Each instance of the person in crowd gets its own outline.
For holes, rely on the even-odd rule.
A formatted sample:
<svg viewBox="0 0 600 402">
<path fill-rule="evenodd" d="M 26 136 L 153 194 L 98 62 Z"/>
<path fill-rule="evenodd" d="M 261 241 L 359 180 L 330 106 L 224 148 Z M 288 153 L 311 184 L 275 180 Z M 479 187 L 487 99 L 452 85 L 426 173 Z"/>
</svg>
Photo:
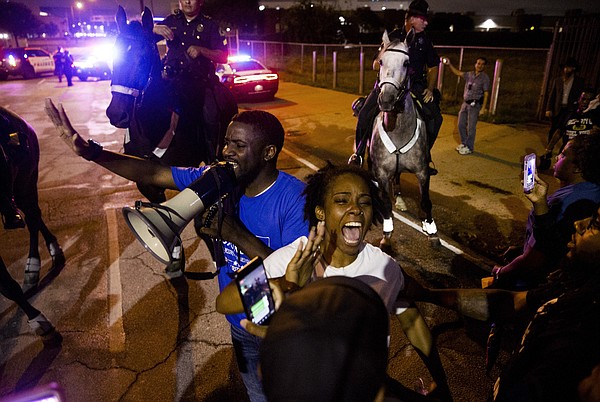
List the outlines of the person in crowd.
<svg viewBox="0 0 600 402">
<path fill-rule="evenodd" d="M 567 116 L 576 109 L 578 97 L 584 89 L 584 79 L 576 74 L 580 70 L 580 66 L 574 57 L 569 57 L 561 66 L 561 75 L 553 80 L 545 114 L 551 121 L 551 126 L 548 133 L 548 142 L 553 137 L 554 133 L 564 127 Z"/>
<path fill-rule="evenodd" d="M 56 51 L 53 56 L 54 61 L 55 65 L 54 76 L 55 74 L 58 78 L 59 83 L 62 83 L 63 69 L 64 59 L 64 55 L 62 47 L 58 46 Z"/>
<path fill-rule="evenodd" d="M 582 92 L 578 99 L 578 105 L 576 110 L 568 114 L 565 120 L 565 123 L 561 130 L 557 130 L 549 141 L 545 154 L 551 157 L 555 146 L 561 138 L 563 142 L 563 147 L 567 142 L 567 141 L 574 138 L 579 135 L 588 134 L 592 131 L 594 124 L 592 111 L 586 111 L 595 95 L 595 91 L 591 87 Z"/>
<path fill-rule="evenodd" d="M 187 125 L 204 127 L 204 138 L 208 141 L 215 136 L 209 133 L 219 132 L 219 106 L 216 100 L 221 97 L 230 98 L 232 95 L 222 95 L 229 90 L 219 83 L 215 73 L 215 63 L 226 63 L 228 57 L 227 40 L 223 31 L 219 29 L 218 23 L 200 12 L 205 0 L 179 0 L 179 9 L 154 26 L 154 33 L 161 39 L 166 39 L 168 49 L 164 62 L 164 75 L 169 79 L 171 96 L 175 110 L 180 116 L 182 125 Z M 214 161 L 220 151 L 217 144 L 207 143 L 210 150 L 210 162 Z M 200 105 L 204 113 L 196 113 Z M 218 98 L 215 93 L 221 94 Z"/>
<path fill-rule="evenodd" d="M 393 31 L 388 35 L 390 40 L 404 40 L 410 36 L 409 32 L 414 32 L 414 37 L 408 42 L 409 52 L 409 76 L 410 90 L 416 98 L 421 114 L 426 123 L 429 147 L 432 148 L 440 130 L 443 119 L 439 105 L 441 95 L 436 87 L 439 66 L 439 57 L 425 31 L 428 24 L 428 12 L 429 6 L 426 0 L 413 0 L 410 4 L 407 12 L 404 27 Z M 358 114 L 355 142 L 355 152 L 347 162 L 362 165 L 365 152 L 371 133 L 374 120 L 379 111 L 377 103 L 378 91 L 378 81 L 367 98 Z M 430 165 L 429 174 L 433 175 L 437 174 L 437 169 Z M 379 67 L 374 64 L 374 68 Z"/>
<path fill-rule="evenodd" d="M 74 67 L 74 59 L 70 52 L 66 49 L 64 50 L 63 67 L 63 71 L 65 75 L 67 81 L 68 87 L 73 86 L 72 80 Z"/>
<path fill-rule="evenodd" d="M 220 238 L 216 227 L 218 219 L 214 220 L 211 226 L 202 228 L 202 232 L 218 239 L 222 247 L 217 263 L 219 268 L 218 281 L 221 290 L 230 284 L 237 271 L 249 261 L 249 256 L 267 257 L 271 252 L 292 242 L 299 236 L 308 233 L 308 225 L 303 216 L 304 199 L 302 195 L 304 184 L 299 180 L 277 169 L 277 160 L 284 143 L 284 130 L 277 118 L 268 112 L 254 110 L 242 112 L 234 117 L 227 130 L 223 152 L 224 160 L 233 165 L 236 179 L 236 189 L 226 205 Z M 62 106 L 58 110 L 49 98 L 46 102 L 46 109 L 61 137 L 75 153 L 133 181 L 146 183 L 165 188 L 182 190 L 201 176 L 207 167 L 193 168 L 166 167 L 159 163 L 105 150 L 98 144 L 91 141 L 86 142 L 73 128 Z M 240 325 L 243 314 L 227 316 L 240 372 L 251 401 L 265 401 L 257 369 L 259 356 L 257 337 L 246 332 Z"/>
<path fill-rule="evenodd" d="M 453 66 L 449 58 L 444 57 L 443 61 L 450 69 L 455 74 L 465 80 L 463 97 L 464 101 L 461 106 L 458 116 L 458 129 L 461 140 L 461 144 L 455 149 L 462 155 L 471 154 L 474 149 L 476 130 L 476 126 L 479 116 L 487 114 L 487 109 L 490 90 L 491 86 L 489 77 L 484 70 L 487 64 L 487 59 L 484 57 L 478 57 L 474 67 L 474 71 L 464 72 Z"/>
<path fill-rule="evenodd" d="M 554 177 L 560 181 L 560 188 L 546 199 L 548 185 L 538 177 L 532 193 L 526 195 L 534 204 L 529 216 L 526 231 L 525 242 L 522 253 L 506 265 L 493 267 L 494 286 L 511 288 L 516 287 L 532 287 L 544 281 L 548 273 L 554 270 L 555 266 L 568 251 L 567 246 L 573 232 L 573 222 L 591 214 L 600 200 L 600 136 L 598 130 L 594 134 L 579 136 L 569 141 L 557 158 L 554 168 Z M 553 241 L 540 245 L 533 229 L 533 220 L 536 215 L 543 215 L 547 225 L 559 234 Z"/>
<path fill-rule="evenodd" d="M 62 337 L 49 320 L 37 309 L 29 303 L 20 286 L 11 276 L 1 256 L 0 257 L 0 293 L 9 300 L 14 301 L 21 310 L 25 313 L 28 318 L 28 323 L 31 329 L 40 337 L 45 345 L 51 347 L 58 346 L 62 341 Z"/>
<path fill-rule="evenodd" d="M 388 354 L 389 314 L 382 300 L 372 288 L 358 279 L 340 276 L 334 276 L 310 283 L 286 299 L 271 320 L 267 334 L 260 347 L 261 370 L 265 392 L 270 402 L 295 400 L 304 401 L 363 401 L 434 400 L 407 390 L 402 395 L 411 394 L 411 398 L 395 399 L 386 374 Z"/>
<path fill-rule="evenodd" d="M 354 165 L 336 167 L 329 163 L 316 173 L 307 177 L 305 215 L 312 228 L 309 237 L 301 236 L 292 243 L 275 251 L 263 261 L 267 274 L 280 289 L 285 292 L 303 287 L 309 282 L 322 278 L 337 276 L 344 276 L 356 278 L 366 283 L 377 292 L 384 302 L 389 313 L 396 314 L 407 337 L 432 374 L 436 385 L 435 394 L 445 400 L 452 400 L 446 377 L 436 348 L 426 323 L 415 305 L 405 297 L 405 292 L 415 281 L 405 274 L 394 259 L 377 248 L 364 241 L 365 237 L 373 222 L 382 222 L 383 203 L 379 189 L 369 172 Z M 225 314 L 243 311 L 240 297 L 234 284 L 230 284 L 217 298 L 217 311 Z M 249 323 L 245 320 L 244 324 L 249 329 Z"/>
<path fill-rule="evenodd" d="M 556 271 L 549 275 L 547 283 L 532 290 L 518 292 L 496 289 L 423 289 L 421 294 L 412 295 L 419 300 L 426 301 L 450 308 L 470 317 L 482 320 L 516 320 L 528 323 L 508 365 L 503 369 L 494 387 L 493 400 L 499 402 L 526 401 L 543 401 L 552 402 L 579 401 L 579 394 L 585 399 L 598 389 L 590 386 L 589 381 L 598 377 L 597 368 L 600 363 L 600 290 L 600 209 L 598 205 L 592 216 L 575 222 L 575 231 L 568 246 L 569 250 Z M 542 225 L 538 230 L 546 232 Z M 540 236 L 540 241 L 545 241 L 545 237 Z"/>
</svg>

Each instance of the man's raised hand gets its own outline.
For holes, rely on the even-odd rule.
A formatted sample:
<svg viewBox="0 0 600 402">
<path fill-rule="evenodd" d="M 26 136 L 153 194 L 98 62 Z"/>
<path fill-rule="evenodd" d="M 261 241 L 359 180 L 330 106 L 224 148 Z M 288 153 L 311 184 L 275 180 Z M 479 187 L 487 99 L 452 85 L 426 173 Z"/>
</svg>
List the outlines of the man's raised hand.
<svg viewBox="0 0 600 402">
<path fill-rule="evenodd" d="M 77 155 L 81 156 L 85 155 L 89 148 L 87 142 L 76 132 L 64 110 L 62 104 L 58 104 L 58 109 L 50 98 L 45 98 L 45 110 L 58 132 L 60 136 L 63 140 Z"/>
</svg>

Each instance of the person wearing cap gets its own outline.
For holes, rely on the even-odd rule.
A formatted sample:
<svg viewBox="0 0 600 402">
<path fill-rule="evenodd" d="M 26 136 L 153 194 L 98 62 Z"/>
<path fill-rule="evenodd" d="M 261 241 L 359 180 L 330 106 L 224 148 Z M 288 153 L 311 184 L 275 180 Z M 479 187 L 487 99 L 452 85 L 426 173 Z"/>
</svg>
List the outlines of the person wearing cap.
<svg viewBox="0 0 600 402">
<path fill-rule="evenodd" d="M 360 280 L 346 277 L 330 277 L 309 284 L 303 289 L 293 294 L 284 301 L 271 321 L 267 334 L 260 347 L 261 370 L 265 394 L 270 402 L 297 400 L 302 401 L 374 401 L 383 395 L 386 378 L 388 351 L 389 317 L 385 306 L 376 292 Z"/>
<path fill-rule="evenodd" d="M 550 95 L 547 105 L 545 116 L 551 119 L 551 126 L 548 135 L 548 141 L 550 141 L 555 132 L 564 126 L 568 114 L 576 110 L 579 96 L 584 89 L 584 79 L 576 75 L 580 68 L 580 66 L 574 57 L 568 57 L 565 63 L 561 64 L 561 75 L 555 78 L 552 84 Z"/>
<path fill-rule="evenodd" d="M 409 48 L 409 78 L 410 88 L 417 101 L 426 124 L 429 148 L 432 148 L 442 124 L 443 119 L 439 105 L 440 94 L 436 87 L 439 65 L 439 57 L 431 41 L 424 32 L 428 24 L 428 12 L 429 6 L 426 0 L 413 0 L 410 4 L 406 15 L 404 28 L 393 30 L 388 36 L 391 41 L 408 39 L 407 43 Z M 355 164 L 362 165 L 364 155 L 369 137 L 372 131 L 373 120 L 378 112 L 377 100 L 378 94 L 378 87 L 377 82 L 368 97 L 358 115 L 355 142 L 355 152 L 347 162 Z M 431 165 L 428 173 L 433 176 L 439 172 Z M 412 31 L 414 36 L 408 34 Z"/>
<path fill-rule="evenodd" d="M 556 131 L 550 140 L 546 149 L 546 158 L 551 158 L 555 146 L 562 137 L 563 142 L 559 152 L 560 153 L 568 141 L 580 135 L 591 134 L 594 125 L 598 125 L 598 122 L 595 118 L 593 112 L 586 111 L 594 97 L 594 89 L 588 88 L 581 93 L 578 100 L 578 106 L 576 110 L 568 114 L 565 120 L 565 124 L 561 129 Z"/>
</svg>

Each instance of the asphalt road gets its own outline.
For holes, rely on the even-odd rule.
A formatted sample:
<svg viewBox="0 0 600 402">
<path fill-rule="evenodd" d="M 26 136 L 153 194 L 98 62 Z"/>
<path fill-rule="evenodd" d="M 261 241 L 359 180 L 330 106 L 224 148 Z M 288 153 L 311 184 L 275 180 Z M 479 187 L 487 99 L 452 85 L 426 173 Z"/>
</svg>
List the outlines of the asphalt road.
<svg viewBox="0 0 600 402">
<path fill-rule="evenodd" d="M 37 131 L 41 145 L 39 190 L 41 207 L 46 223 L 59 239 L 67 258 L 66 266 L 29 300 L 53 321 L 64 337 L 62 348 L 46 349 L 30 331 L 24 315 L 10 302 L 0 298 L 0 396 L 55 381 L 65 389 L 67 401 L 122 401 L 170 400 L 241 401 L 246 400 L 233 357 L 227 321 L 213 309 L 218 288 L 215 280 L 191 281 L 166 279 L 161 264 L 142 248 L 121 218 L 121 208 L 141 198 L 134 184 L 72 154 L 57 136 L 42 108 L 45 96 L 63 103 L 75 126 L 86 138 L 93 138 L 111 150 L 120 151 L 124 132 L 109 125 L 104 113 L 110 99 L 109 82 L 75 82 L 70 89 L 49 77 L 27 81 L 15 80 L 0 82 L 1 105 L 21 114 Z M 463 157 L 454 150 L 457 144 L 456 116 L 446 116 L 432 155 L 440 172 L 431 182 L 434 217 L 439 229 L 439 240 L 433 241 L 419 232 L 418 191 L 413 177 L 403 176 L 402 187 L 409 209 L 406 213 L 395 212 L 394 255 L 403 267 L 429 285 L 439 287 L 477 287 L 507 244 L 519 244 L 529 207 L 520 187 L 521 156 L 543 148 L 544 126 L 514 127 L 479 123 L 476 153 Z M 352 150 L 355 120 L 350 111 L 353 95 L 282 82 L 277 98 L 272 102 L 240 105 L 240 109 L 265 109 L 276 115 L 283 123 L 287 136 L 279 167 L 302 178 L 328 160 L 344 164 Z M 420 305 L 436 338 L 456 401 L 485 401 L 499 368 L 488 378 L 484 372 L 484 345 L 489 325 L 466 320 L 445 309 L 426 304 Z M 429 381 L 427 372 L 393 319 L 389 373 L 410 388 L 419 376 Z M 0 252 L 12 275 L 21 283 L 27 255 L 28 234 L 24 229 L 0 232 Z M 209 254 L 188 226 L 183 234 L 188 270 L 201 273 L 214 271 Z M 51 264 L 47 251 L 42 249 L 42 275 L 46 275 Z M 376 227 L 367 240 L 377 243 L 380 234 Z M 503 351 L 499 364 L 507 359 Z"/>
</svg>

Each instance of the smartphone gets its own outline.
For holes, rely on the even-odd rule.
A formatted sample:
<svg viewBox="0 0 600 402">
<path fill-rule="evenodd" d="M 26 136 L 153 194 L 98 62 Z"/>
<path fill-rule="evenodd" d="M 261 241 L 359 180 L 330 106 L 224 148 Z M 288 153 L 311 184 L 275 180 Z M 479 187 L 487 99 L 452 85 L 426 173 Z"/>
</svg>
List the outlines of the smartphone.
<svg viewBox="0 0 600 402">
<path fill-rule="evenodd" d="M 244 308 L 248 320 L 259 325 L 267 325 L 271 317 L 275 311 L 275 305 L 270 286 L 269 285 L 263 261 L 260 257 L 255 257 L 243 267 L 236 275 L 235 279 Z"/>
<path fill-rule="evenodd" d="M 535 182 L 536 160 L 536 155 L 533 153 L 525 156 L 524 161 L 524 176 L 523 185 L 525 193 L 529 193 L 533 190 Z"/>
</svg>

